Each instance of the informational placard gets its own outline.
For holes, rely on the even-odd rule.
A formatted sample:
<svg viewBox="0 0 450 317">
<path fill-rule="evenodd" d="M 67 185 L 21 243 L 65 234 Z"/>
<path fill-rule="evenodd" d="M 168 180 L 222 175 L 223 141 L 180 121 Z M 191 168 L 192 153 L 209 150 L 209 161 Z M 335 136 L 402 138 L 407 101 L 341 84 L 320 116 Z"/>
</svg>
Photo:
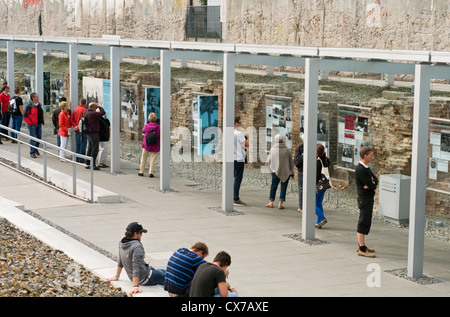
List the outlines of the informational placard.
<svg viewBox="0 0 450 317">
<path fill-rule="evenodd" d="M 86 98 L 87 104 L 88 106 L 92 102 L 96 103 L 103 107 L 106 113 L 108 119 L 111 119 L 110 91 L 110 80 L 98 78 L 90 77 L 83 77 L 82 86 L 83 95 L 82 97 Z"/>
<path fill-rule="evenodd" d="M 147 123 L 149 114 L 153 112 L 156 114 L 157 120 L 158 125 L 160 121 L 160 87 L 146 87 L 148 88 L 144 88 L 144 97 L 145 95 L 144 104 L 144 122 Z"/>
<path fill-rule="evenodd" d="M 266 101 L 265 100 L 266 107 L 266 138 L 268 149 L 272 146 L 273 137 L 277 134 L 283 136 L 286 142 L 286 147 L 291 148 L 292 146 L 292 98 L 283 96 L 265 95 Z"/>
<path fill-rule="evenodd" d="M 218 153 L 218 95 L 199 95 L 197 98 L 197 108 L 194 115 L 197 115 L 197 127 L 200 133 L 197 137 L 198 144 L 197 145 L 199 155 L 214 155 Z M 195 120 L 194 123 L 195 126 Z"/>
<path fill-rule="evenodd" d="M 370 109 L 362 107 L 350 105 L 340 105 L 339 109 L 337 141 L 337 164 L 344 167 L 353 168 L 360 163 L 360 151 L 361 147 L 370 145 Z"/>
</svg>

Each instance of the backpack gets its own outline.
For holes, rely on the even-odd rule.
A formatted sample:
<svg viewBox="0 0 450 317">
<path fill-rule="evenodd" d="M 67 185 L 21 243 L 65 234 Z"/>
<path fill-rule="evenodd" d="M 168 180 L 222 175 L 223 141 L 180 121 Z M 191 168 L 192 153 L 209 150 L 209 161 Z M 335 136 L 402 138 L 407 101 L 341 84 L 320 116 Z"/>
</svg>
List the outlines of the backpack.
<svg viewBox="0 0 450 317">
<path fill-rule="evenodd" d="M 17 107 L 16 100 L 17 99 L 13 98 L 9 101 L 8 107 L 8 111 L 11 112 L 15 112 L 17 111 Z"/>
<path fill-rule="evenodd" d="M 156 130 L 150 130 L 146 136 L 146 144 L 149 145 L 156 145 L 157 143 L 157 135 L 155 131 Z"/>
<path fill-rule="evenodd" d="M 87 117 L 87 113 L 89 113 L 86 111 L 81 118 L 78 125 L 79 132 L 86 133 L 90 132 L 90 129 Z"/>
</svg>

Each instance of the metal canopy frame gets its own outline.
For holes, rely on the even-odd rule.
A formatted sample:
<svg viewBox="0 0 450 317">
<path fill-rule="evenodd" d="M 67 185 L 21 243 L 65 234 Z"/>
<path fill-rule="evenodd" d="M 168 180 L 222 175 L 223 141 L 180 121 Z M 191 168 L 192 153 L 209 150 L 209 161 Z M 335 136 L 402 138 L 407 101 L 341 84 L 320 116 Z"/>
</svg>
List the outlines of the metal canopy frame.
<svg viewBox="0 0 450 317">
<path fill-rule="evenodd" d="M 450 79 L 450 53 L 427 51 L 401 51 L 343 48 L 302 47 L 288 46 L 164 41 L 150 41 L 115 38 L 83 38 L 16 36 L 0 35 L 0 46 L 7 46 L 7 69 L 9 85 L 14 86 L 14 49 L 22 47 L 35 50 L 36 60 L 36 87 L 38 94 L 42 94 L 43 50 L 68 50 L 70 62 L 70 99 L 73 107 L 78 101 L 78 53 L 85 52 L 109 55 L 111 68 L 111 105 L 120 104 L 120 61 L 123 56 L 141 56 L 161 59 L 161 159 L 160 186 L 162 190 L 170 189 L 170 105 L 171 83 L 171 61 L 175 59 L 188 60 L 215 61 L 223 64 L 223 159 L 222 210 L 233 211 L 234 127 L 235 103 L 235 66 L 241 64 L 275 66 L 305 67 L 305 141 L 305 173 L 303 199 L 305 207 L 302 224 L 302 238 L 308 240 L 315 239 L 315 187 L 307 184 L 315 184 L 318 98 L 318 77 L 320 71 L 344 71 L 395 74 L 413 74 L 415 79 L 412 163 L 410 210 L 410 225 L 408 255 L 408 277 L 420 277 L 423 273 L 423 267 L 427 152 L 418 150 L 426 147 L 428 140 L 430 79 Z M 120 171 L 120 107 L 112 107 L 111 156 L 111 172 Z"/>
</svg>

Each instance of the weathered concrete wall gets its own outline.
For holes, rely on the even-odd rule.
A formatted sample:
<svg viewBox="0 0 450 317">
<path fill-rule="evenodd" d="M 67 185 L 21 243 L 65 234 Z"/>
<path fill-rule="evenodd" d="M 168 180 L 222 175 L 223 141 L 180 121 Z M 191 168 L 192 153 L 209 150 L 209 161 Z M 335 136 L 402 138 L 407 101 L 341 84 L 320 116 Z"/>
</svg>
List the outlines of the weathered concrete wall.
<svg viewBox="0 0 450 317">
<path fill-rule="evenodd" d="M 225 42 L 236 43 L 271 44 L 308 46 L 418 50 L 450 51 L 450 1 L 446 0 L 276 0 L 222 0 L 221 17 Z M 100 37 L 104 34 L 113 35 L 120 35 L 124 38 L 185 41 L 185 27 L 189 0 L 0 0 L 0 33 L 7 34 L 40 35 L 40 28 L 43 36 L 57 36 Z M 39 29 L 39 18 L 42 24 Z"/>
<path fill-rule="evenodd" d="M 446 51 L 450 50 L 450 2 L 445 0 L 302 0 L 248 0 L 236 1 L 227 1 L 226 28 L 227 42 L 312 46 L 335 47 L 358 47 L 384 49 L 419 50 L 427 50 Z"/>
<path fill-rule="evenodd" d="M 182 41 L 185 37 L 185 25 L 189 0 L 183 0 L 0 0 L 0 33 L 7 34 L 79 37 L 100 37 L 104 34 L 111 35 L 120 35 L 125 38 Z M 39 32 L 39 19 L 41 26 L 42 33 Z"/>
</svg>

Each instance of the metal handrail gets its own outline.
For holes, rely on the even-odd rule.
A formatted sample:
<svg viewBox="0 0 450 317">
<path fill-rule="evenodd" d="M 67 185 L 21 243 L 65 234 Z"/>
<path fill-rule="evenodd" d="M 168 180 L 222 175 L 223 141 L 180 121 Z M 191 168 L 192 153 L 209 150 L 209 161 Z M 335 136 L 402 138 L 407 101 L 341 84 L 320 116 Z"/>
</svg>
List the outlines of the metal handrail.
<svg viewBox="0 0 450 317">
<path fill-rule="evenodd" d="M 0 128 L 16 134 L 16 139 L 7 134 L 0 132 L 0 135 L 17 141 L 18 150 L 17 155 L 17 168 L 10 167 L 20 172 L 21 172 L 21 144 L 35 148 L 43 151 L 43 176 L 44 180 L 43 183 L 53 188 L 57 189 L 74 197 L 82 199 L 90 202 L 94 202 L 94 187 L 93 170 L 94 164 L 90 164 L 90 200 L 76 195 L 76 166 L 78 165 L 83 166 L 84 164 L 77 162 L 76 158 L 93 161 L 91 156 L 82 155 L 60 147 L 51 143 L 42 140 L 21 132 L 0 124 Z M 68 192 L 50 184 L 47 181 L 47 154 L 48 154 L 72 163 L 72 184 L 73 182 L 72 193 Z M 52 148 L 58 151 L 62 150 L 73 158 L 70 159 L 66 158 L 62 158 L 58 155 L 47 150 L 47 148 Z M 43 147 L 39 148 L 29 143 L 30 139 L 43 145 Z M 21 138 L 27 139 L 29 141 L 22 141 Z M 39 180 L 38 178 L 28 175 L 30 177 Z"/>
</svg>

